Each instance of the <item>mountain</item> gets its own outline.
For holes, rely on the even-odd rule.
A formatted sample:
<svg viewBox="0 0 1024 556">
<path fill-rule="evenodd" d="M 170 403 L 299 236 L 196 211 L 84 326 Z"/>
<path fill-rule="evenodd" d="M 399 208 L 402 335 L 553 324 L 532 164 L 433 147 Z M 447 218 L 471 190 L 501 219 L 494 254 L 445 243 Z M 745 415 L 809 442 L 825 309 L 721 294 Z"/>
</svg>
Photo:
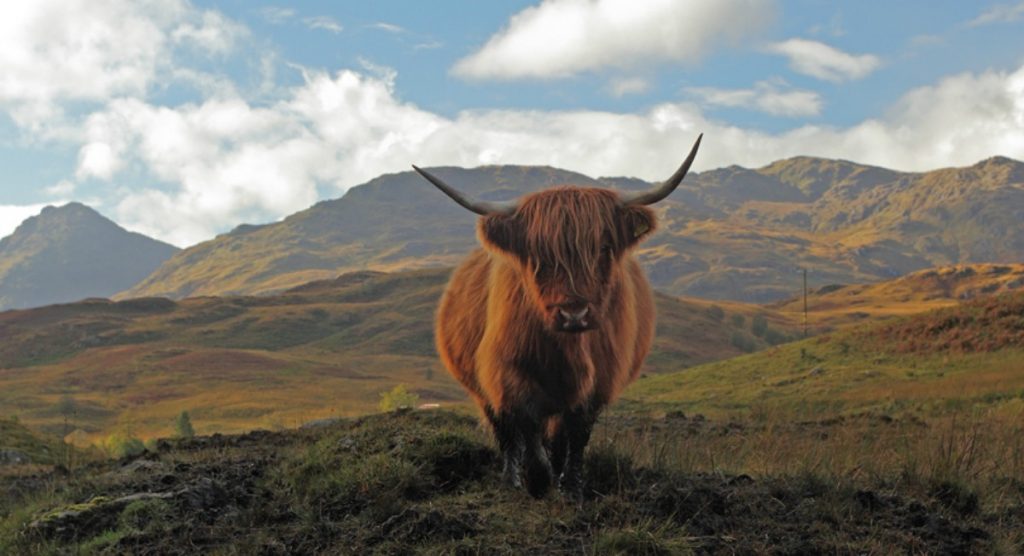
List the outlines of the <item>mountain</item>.
<svg viewBox="0 0 1024 556">
<path fill-rule="evenodd" d="M 37 215 L 26 220 L 10 235 L 0 240 L 0 310 L 29 307 L 79 300 L 87 297 L 108 296 L 130 287 L 148 275 L 179 250 L 175 247 L 125 230 L 87 206 L 77 203 L 70 203 L 61 207 L 46 207 Z"/>
<path fill-rule="evenodd" d="M 638 252 L 655 287 L 672 294 L 763 303 L 787 298 L 800 290 L 799 269 L 808 268 L 811 285 L 873 282 L 936 266 L 980 262 L 1006 263 L 1024 261 L 1024 163 L 1005 158 L 990 158 L 970 167 L 909 174 L 839 160 L 796 157 L 751 170 L 735 166 L 690 175 L 675 193 L 656 206 L 662 222 L 661 229 Z M 391 270 L 454 265 L 475 243 L 475 216 L 458 206 L 411 171 L 381 176 L 351 190 L 340 199 L 323 202 L 274 224 L 243 226 L 179 253 L 121 297 L 158 295 L 179 298 L 192 295 L 265 294 L 355 270 Z M 473 169 L 443 168 L 433 169 L 445 181 L 486 200 L 508 199 L 561 182 L 633 190 L 651 185 L 635 178 L 603 178 L 599 180 L 551 167 L 487 166 Z"/>
<path fill-rule="evenodd" d="M 118 423 L 132 423 L 137 434 L 163 434 L 178 413 L 187 409 L 199 431 L 238 431 L 297 424 L 318 417 L 375 411 L 381 393 L 403 383 L 424 402 L 460 405 L 467 401 L 462 389 L 441 367 L 433 346 L 433 314 L 451 270 L 427 269 L 400 273 L 358 272 L 265 296 L 194 297 L 178 301 L 162 298 L 136 298 L 117 302 L 101 299 L 0 313 L 0 406 L 32 425 L 63 434 L 63 413 L 58 410 L 65 397 L 73 398 L 77 413 L 74 426 L 90 433 L 108 432 Z M 796 320 L 763 307 L 731 303 L 713 311 L 707 303 L 658 294 L 656 340 L 644 372 L 655 374 L 762 349 L 797 335 Z M 754 332 L 756 314 L 765 320 L 765 329 Z"/>
</svg>

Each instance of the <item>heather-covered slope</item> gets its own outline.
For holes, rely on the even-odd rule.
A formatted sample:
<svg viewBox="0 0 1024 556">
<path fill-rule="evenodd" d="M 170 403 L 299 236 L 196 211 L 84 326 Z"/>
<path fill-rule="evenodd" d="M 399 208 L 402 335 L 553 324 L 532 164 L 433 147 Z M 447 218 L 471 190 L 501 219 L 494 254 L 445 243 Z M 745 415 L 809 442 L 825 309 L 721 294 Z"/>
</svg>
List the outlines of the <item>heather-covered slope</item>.
<svg viewBox="0 0 1024 556">
<path fill-rule="evenodd" d="M 800 291 L 799 268 L 809 268 L 811 285 L 866 283 L 884 280 L 929 267 L 962 263 L 1009 263 L 1024 260 L 1024 163 L 1004 158 L 990 158 L 973 166 L 920 173 L 902 173 L 843 161 L 798 157 L 755 169 L 731 167 L 691 175 L 670 198 L 656 205 L 662 221 L 661 229 L 638 251 L 655 287 L 672 294 L 758 302 L 776 301 Z M 183 251 L 121 296 L 173 296 L 269 293 L 350 270 L 390 270 L 453 265 L 475 245 L 475 216 L 456 205 L 411 171 L 382 176 L 349 191 L 342 199 L 323 202 L 274 224 L 243 227 Z M 624 178 L 591 179 L 576 173 L 545 167 L 490 166 L 473 169 L 443 168 L 435 170 L 443 179 L 486 200 L 510 199 L 560 182 L 633 189 L 650 186 L 640 180 Z"/>
</svg>

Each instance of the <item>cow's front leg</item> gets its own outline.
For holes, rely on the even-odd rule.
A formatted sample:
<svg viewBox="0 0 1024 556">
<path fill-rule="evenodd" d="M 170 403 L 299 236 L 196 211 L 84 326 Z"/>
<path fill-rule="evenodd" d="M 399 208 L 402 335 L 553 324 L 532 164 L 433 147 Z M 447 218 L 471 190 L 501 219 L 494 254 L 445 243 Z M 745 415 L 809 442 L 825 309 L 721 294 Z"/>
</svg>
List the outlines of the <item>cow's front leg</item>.
<svg viewBox="0 0 1024 556">
<path fill-rule="evenodd" d="M 513 489 L 521 489 L 523 485 L 521 477 L 522 471 L 522 462 L 524 451 L 523 439 L 517 428 L 515 420 L 509 413 L 497 414 L 491 408 L 487 408 L 485 412 L 494 433 L 503 460 L 502 477 L 502 482 Z"/>
<path fill-rule="evenodd" d="M 583 459 L 585 449 L 589 441 L 598 412 L 586 405 L 563 414 L 563 425 L 567 443 L 567 451 L 565 463 L 559 483 L 559 488 L 564 495 L 578 500 L 583 498 Z"/>
<path fill-rule="evenodd" d="M 550 488 L 552 483 L 552 469 L 544 443 L 541 422 L 534 418 L 523 417 L 521 424 L 524 452 L 525 478 L 526 488 L 530 495 L 539 498 L 544 496 Z"/>
</svg>

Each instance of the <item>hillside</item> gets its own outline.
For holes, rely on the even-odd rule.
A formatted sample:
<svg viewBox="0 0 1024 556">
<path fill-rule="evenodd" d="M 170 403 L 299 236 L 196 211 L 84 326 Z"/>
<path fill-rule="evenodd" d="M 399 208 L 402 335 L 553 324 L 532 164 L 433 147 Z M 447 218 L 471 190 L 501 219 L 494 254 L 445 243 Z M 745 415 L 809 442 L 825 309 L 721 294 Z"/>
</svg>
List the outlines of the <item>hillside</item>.
<svg viewBox="0 0 1024 556">
<path fill-rule="evenodd" d="M 645 243 L 639 255 L 655 286 L 669 294 L 764 303 L 787 298 L 800 290 L 799 268 L 809 268 L 811 285 L 867 283 L 894 278 L 924 268 L 965 263 L 1015 263 L 1024 260 L 1024 235 L 1020 234 L 1024 211 L 1024 163 L 1004 158 L 991 158 L 966 168 L 943 169 L 922 173 L 904 173 L 842 161 L 800 157 L 779 161 L 759 169 L 731 167 L 690 175 L 673 195 L 656 206 L 662 221 L 661 230 Z M 276 223 L 257 226 L 247 225 L 181 252 L 120 297 L 275 293 L 311 280 L 328 278 L 342 271 L 404 269 L 452 265 L 474 245 L 475 216 L 453 203 L 412 172 L 381 176 L 351 190 L 340 199 L 323 202 Z M 592 179 L 572 172 L 546 167 L 487 166 L 473 169 L 441 168 L 431 170 L 448 182 L 485 200 L 503 200 L 561 182 L 632 189 L 650 186 L 639 179 L 623 178 Z"/>
<path fill-rule="evenodd" d="M 110 296 L 133 285 L 148 275 L 176 252 L 177 248 L 136 233 L 128 232 L 90 208 L 78 203 L 71 203 L 60 207 L 45 207 L 38 216 L 27 219 L 10 235 L 0 240 L 0 310 L 30 307 L 80 300 L 89 297 Z"/>
<path fill-rule="evenodd" d="M 762 412 L 810 416 L 847 416 L 865 412 L 907 416 L 941 416 L 963 411 L 973 414 L 990 411 L 1019 420 L 1024 414 L 1024 294 L 1019 292 L 976 298 L 954 306 L 910 316 L 847 327 L 836 332 L 746 355 L 640 381 L 626 392 L 624 397 L 646 412 L 654 406 L 663 410 L 697 411 L 711 415 L 729 415 Z"/>
<path fill-rule="evenodd" d="M 909 315 L 956 305 L 964 300 L 1024 290 L 1024 264 L 965 264 L 922 270 L 891 280 L 869 284 L 831 284 L 810 291 L 807 298 L 808 319 L 812 329 L 832 328 L 873 318 Z M 769 305 L 773 309 L 795 317 L 802 317 L 803 299 L 798 296 Z"/>
<path fill-rule="evenodd" d="M 161 298 L 140 298 L 116 302 L 100 299 L 0 314 L 0 407 L 30 424 L 56 432 L 64 426 L 58 406 L 65 395 L 73 398 L 76 406 L 75 426 L 94 434 L 108 434 L 123 426 L 143 437 L 168 433 L 176 415 L 187 409 L 199 432 L 234 431 L 291 426 L 320 417 L 359 414 L 376 409 L 380 393 L 404 383 L 425 403 L 462 404 L 466 399 L 462 390 L 440 366 L 433 348 L 433 313 L 450 271 L 443 268 L 392 274 L 363 272 L 305 285 L 270 297 L 198 297 L 177 301 Z M 683 300 L 659 294 L 657 336 L 646 372 L 657 373 L 729 357 L 780 342 L 797 333 L 791 319 L 760 307 L 732 304 L 722 311 L 710 311 L 707 302 Z M 768 328 L 756 335 L 752 329 L 755 315 L 763 315 Z"/>
</svg>

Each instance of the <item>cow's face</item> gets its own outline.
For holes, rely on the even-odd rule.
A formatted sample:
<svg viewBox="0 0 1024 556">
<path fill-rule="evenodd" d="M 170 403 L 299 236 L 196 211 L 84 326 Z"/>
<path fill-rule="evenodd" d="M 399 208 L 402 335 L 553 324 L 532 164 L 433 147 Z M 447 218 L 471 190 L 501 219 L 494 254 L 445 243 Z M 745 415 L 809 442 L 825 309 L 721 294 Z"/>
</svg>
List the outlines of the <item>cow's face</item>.
<svg viewBox="0 0 1024 556">
<path fill-rule="evenodd" d="M 563 187 L 525 196 L 513 212 L 505 214 L 490 214 L 481 219 L 479 233 L 484 246 L 507 256 L 518 267 L 530 298 L 551 332 L 578 333 L 597 328 L 601 325 L 611 295 L 619 280 L 623 254 L 651 232 L 656 224 L 653 212 L 645 206 L 623 205 L 616 193 L 607 190 Z"/>
</svg>

